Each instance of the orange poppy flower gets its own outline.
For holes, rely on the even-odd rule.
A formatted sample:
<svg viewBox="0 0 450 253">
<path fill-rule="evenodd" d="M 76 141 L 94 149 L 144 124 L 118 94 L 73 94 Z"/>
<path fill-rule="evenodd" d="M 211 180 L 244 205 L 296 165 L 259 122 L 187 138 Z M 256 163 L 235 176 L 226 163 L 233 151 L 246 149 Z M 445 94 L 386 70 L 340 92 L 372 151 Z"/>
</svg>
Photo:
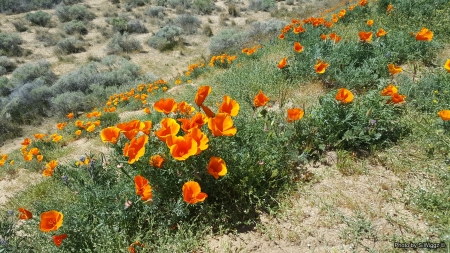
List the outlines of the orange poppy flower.
<svg viewBox="0 0 450 253">
<path fill-rule="evenodd" d="M 221 105 L 219 106 L 218 113 L 227 113 L 231 116 L 237 116 L 238 113 L 240 109 L 240 106 L 238 102 L 237 104 L 237 101 L 230 98 L 230 97 L 226 95 L 223 97 L 223 101 Z"/>
<path fill-rule="evenodd" d="M 65 123 L 57 123 L 56 127 L 60 130 L 61 130 L 65 129 L 63 128 L 68 124 L 64 122 Z"/>
<path fill-rule="evenodd" d="M 95 130 L 95 125 L 94 124 L 90 125 L 89 127 L 87 127 L 86 131 L 89 132 L 94 132 Z"/>
<path fill-rule="evenodd" d="M 338 102 L 339 101 L 344 104 L 349 103 L 353 101 L 354 96 L 350 90 L 344 88 L 340 88 L 337 93 L 335 98 Z"/>
<path fill-rule="evenodd" d="M 388 8 L 386 9 L 389 14 L 393 9 L 393 6 L 394 5 L 390 4 L 386 7 Z"/>
<path fill-rule="evenodd" d="M 208 196 L 205 192 L 201 192 L 201 188 L 199 184 L 197 182 L 193 181 L 188 181 L 183 185 L 182 189 L 183 197 L 184 201 L 190 204 L 195 204 L 199 202 L 203 202 Z"/>
<path fill-rule="evenodd" d="M 138 120 L 131 120 L 131 121 L 123 123 L 119 123 L 117 124 L 117 128 L 119 128 L 129 140 L 133 139 L 138 133 L 140 130 L 141 122 Z"/>
<path fill-rule="evenodd" d="M 123 155 L 128 157 L 128 164 L 132 164 L 140 159 L 139 158 L 143 156 L 145 153 L 145 146 L 148 141 L 148 137 L 147 135 L 143 135 L 138 138 L 133 138 L 130 143 L 126 143 L 124 148 L 123 149 Z"/>
<path fill-rule="evenodd" d="M 293 31 L 295 34 L 298 34 L 306 31 L 306 29 L 302 27 L 302 25 L 299 26 L 294 28 Z"/>
<path fill-rule="evenodd" d="M 200 104 L 200 106 L 205 113 L 207 117 L 211 118 L 215 116 L 214 112 L 208 107 L 202 104 L 201 106 Z"/>
<path fill-rule="evenodd" d="M 62 213 L 55 210 L 52 210 L 47 212 L 43 212 L 40 217 L 40 230 L 44 232 L 56 231 L 60 228 L 63 222 L 63 215 Z"/>
<path fill-rule="evenodd" d="M 141 196 L 141 200 L 146 202 L 148 201 L 152 201 L 152 188 L 149 184 L 148 180 L 142 176 L 140 175 L 138 175 L 134 177 L 135 186 L 137 195 Z"/>
<path fill-rule="evenodd" d="M 38 155 L 36 157 L 39 164 L 43 159 L 43 155 Z"/>
<path fill-rule="evenodd" d="M 368 26 L 372 26 L 374 23 L 374 21 L 373 20 L 369 20 L 366 22 Z"/>
<path fill-rule="evenodd" d="M 47 168 L 43 170 L 42 173 L 44 177 L 48 177 L 53 175 L 53 170 L 49 168 Z"/>
<path fill-rule="evenodd" d="M 197 151 L 195 155 L 202 153 L 200 152 L 207 149 L 209 145 L 208 144 L 209 140 L 206 134 L 205 134 L 198 128 L 193 128 L 188 135 L 197 143 Z"/>
<path fill-rule="evenodd" d="M 110 127 L 103 129 L 100 133 L 100 135 L 102 142 L 106 143 L 107 142 L 114 144 L 116 144 L 119 139 L 120 135 L 121 129 L 116 127 Z"/>
<path fill-rule="evenodd" d="M 55 160 L 54 160 L 50 161 L 50 162 L 46 164 L 46 168 L 51 168 L 49 169 L 54 170 L 58 164 L 59 163 Z"/>
<path fill-rule="evenodd" d="M 233 124 L 234 124 L 231 118 L 231 116 L 226 113 L 218 113 L 214 118 L 210 119 L 208 123 L 208 127 L 211 131 L 214 137 L 215 136 L 232 136 L 236 134 L 237 130 L 234 126 Z"/>
<path fill-rule="evenodd" d="M 81 130 L 77 130 L 76 132 L 75 130 L 75 135 L 80 136 L 82 132 Z"/>
<path fill-rule="evenodd" d="M 208 165 L 207 168 L 208 173 L 215 177 L 216 180 L 217 178 L 218 180 L 219 176 L 223 176 L 227 174 L 227 169 L 225 161 L 222 158 L 214 156 L 212 157 L 211 157 Z"/>
<path fill-rule="evenodd" d="M 31 142 L 31 139 L 27 138 L 25 138 L 23 142 L 20 144 L 24 146 L 31 144 L 32 140 Z"/>
<path fill-rule="evenodd" d="M 183 101 L 179 103 L 178 102 L 177 108 L 177 112 L 187 115 L 191 114 L 194 110 L 195 112 L 195 108 L 189 105 L 187 102 Z"/>
<path fill-rule="evenodd" d="M 52 137 L 52 141 L 54 142 L 58 142 L 62 139 L 62 135 L 55 135 Z"/>
<path fill-rule="evenodd" d="M 196 154 L 197 153 L 198 145 L 196 141 L 189 135 L 181 136 L 177 136 L 171 135 L 166 139 L 166 143 L 170 150 L 170 152 L 173 158 L 180 161 L 188 159 L 191 156 Z"/>
<path fill-rule="evenodd" d="M 53 238 L 54 243 L 57 247 L 61 247 L 59 246 L 61 245 L 63 240 L 67 238 L 69 236 L 66 234 L 63 234 L 59 235 L 54 235 Z"/>
<path fill-rule="evenodd" d="M 360 0 L 358 4 L 362 6 L 366 6 L 366 5 L 368 1 L 369 0 Z"/>
<path fill-rule="evenodd" d="M 32 218 L 32 213 L 28 210 L 24 208 L 18 208 L 19 214 L 18 218 L 20 219 L 27 220 Z"/>
<path fill-rule="evenodd" d="M 28 162 L 32 160 L 33 159 L 33 155 L 29 153 L 28 153 L 23 156 L 24 160 Z"/>
<path fill-rule="evenodd" d="M 92 123 L 96 126 L 100 126 L 101 122 L 100 120 L 97 120 Z"/>
<path fill-rule="evenodd" d="M 353 11 L 355 7 L 355 5 L 351 5 L 350 7 L 349 5 L 349 11 Z"/>
<path fill-rule="evenodd" d="M 395 75 L 393 74 L 397 74 L 401 72 L 402 72 L 402 68 L 399 66 L 395 66 L 395 65 L 391 63 L 391 64 L 388 65 L 388 69 L 390 73 L 390 74 Z"/>
<path fill-rule="evenodd" d="M 72 112 L 68 114 L 65 116 L 69 119 L 72 119 L 74 115 L 74 113 Z"/>
<path fill-rule="evenodd" d="M 157 154 L 158 155 L 151 156 L 149 160 L 149 163 L 153 166 L 158 168 L 162 168 L 162 165 L 165 160 L 161 155 Z"/>
<path fill-rule="evenodd" d="M 389 84 L 386 88 L 385 87 L 381 93 L 381 95 L 386 96 L 391 96 L 396 93 L 398 93 L 398 89 L 394 86 L 395 85 Z"/>
<path fill-rule="evenodd" d="M 343 18 L 345 16 L 346 12 L 345 8 L 344 10 L 343 8 L 338 14 L 339 19 L 340 18 Z"/>
<path fill-rule="evenodd" d="M 298 53 L 302 52 L 304 48 L 299 42 L 294 42 L 294 51 Z"/>
<path fill-rule="evenodd" d="M 177 107 L 177 104 L 173 98 L 166 98 L 168 99 L 161 98 L 159 101 L 155 102 L 154 107 L 155 110 L 159 112 L 161 112 L 167 115 L 170 113 L 175 111 Z"/>
<path fill-rule="evenodd" d="M 146 107 L 143 109 L 143 111 L 144 113 L 149 114 L 151 113 L 150 108 Z"/>
<path fill-rule="evenodd" d="M 38 139 L 42 140 L 45 136 L 45 134 L 34 134 L 34 136 L 37 140 Z"/>
<path fill-rule="evenodd" d="M 285 35 L 284 34 L 280 34 L 278 37 L 278 38 L 283 40 L 285 37 Z"/>
<path fill-rule="evenodd" d="M 377 31 L 376 36 L 378 37 L 382 37 L 386 35 L 386 31 L 382 28 L 381 28 Z"/>
<path fill-rule="evenodd" d="M 438 114 L 441 118 L 441 119 L 445 121 L 449 121 L 450 119 L 450 110 L 442 110 L 438 112 Z"/>
<path fill-rule="evenodd" d="M 280 69 L 282 69 L 286 67 L 287 63 L 287 59 L 286 57 L 284 58 L 278 63 L 277 67 Z"/>
<path fill-rule="evenodd" d="M 370 32 L 361 31 L 358 33 L 359 39 L 360 37 L 360 42 L 364 42 L 362 41 L 369 43 L 371 41 L 372 37 L 372 32 L 368 31 Z"/>
<path fill-rule="evenodd" d="M 322 40 L 326 40 L 327 39 L 327 35 L 323 34 L 321 34 L 320 37 Z"/>
<path fill-rule="evenodd" d="M 330 28 L 334 26 L 333 22 L 324 22 L 324 26 L 328 28 Z"/>
<path fill-rule="evenodd" d="M 287 109 L 288 116 L 287 117 L 287 122 L 290 122 L 288 123 L 301 119 L 304 115 L 304 111 L 302 109 L 298 108 Z"/>
<path fill-rule="evenodd" d="M 255 96 L 254 101 L 253 100 L 255 106 L 258 107 L 266 105 L 267 103 L 270 99 L 270 98 L 264 95 L 261 89 L 260 92 Z"/>
<path fill-rule="evenodd" d="M 166 140 L 169 136 L 174 135 L 176 135 L 179 131 L 180 130 L 180 126 L 176 121 L 175 119 L 169 118 L 164 118 L 161 122 L 161 127 L 155 134 L 161 141 L 166 142 Z"/>
<path fill-rule="evenodd" d="M 200 86 L 196 94 L 195 99 L 195 104 L 199 106 L 202 105 L 207 96 L 210 94 L 211 90 L 212 90 L 210 86 Z"/>
<path fill-rule="evenodd" d="M 388 100 L 387 103 L 392 103 L 396 104 L 405 102 L 405 100 L 403 100 L 407 97 L 405 95 L 401 95 L 397 93 L 395 93 L 391 95 L 391 99 Z"/>
<path fill-rule="evenodd" d="M 450 59 L 447 59 L 446 64 L 445 62 L 444 67 L 447 71 L 448 72 L 450 73 Z"/>
<path fill-rule="evenodd" d="M 152 127 L 152 122 L 150 121 L 143 121 L 145 122 L 140 122 L 140 125 L 139 130 L 143 132 L 144 134 L 149 135 L 150 133 L 150 131 Z"/>
<path fill-rule="evenodd" d="M 326 68 L 330 65 L 329 64 L 319 59 L 318 60 L 316 65 L 314 65 L 314 66 L 316 73 L 321 74 L 325 73 Z"/>
<path fill-rule="evenodd" d="M 330 33 L 332 34 L 329 34 L 330 39 L 335 43 L 339 43 L 337 42 L 341 41 L 342 38 L 335 33 Z"/>
<path fill-rule="evenodd" d="M 416 40 L 419 41 L 431 41 L 433 37 L 433 32 L 424 27 L 416 34 Z"/>
</svg>

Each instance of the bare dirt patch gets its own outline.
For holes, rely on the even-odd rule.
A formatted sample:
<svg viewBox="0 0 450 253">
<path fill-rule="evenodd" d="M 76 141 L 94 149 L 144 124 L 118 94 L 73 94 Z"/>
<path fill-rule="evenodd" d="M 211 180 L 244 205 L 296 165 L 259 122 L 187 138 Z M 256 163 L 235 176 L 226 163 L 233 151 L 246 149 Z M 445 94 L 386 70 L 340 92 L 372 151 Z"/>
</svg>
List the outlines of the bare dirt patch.
<svg viewBox="0 0 450 253">
<path fill-rule="evenodd" d="M 0 180 L 0 192 L 2 193 L 0 196 L 0 207 L 7 203 L 8 199 L 15 195 L 24 190 L 28 187 L 36 184 L 40 182 L 43 178 L 41 174 L 29 171 L 25 169 L 19 169 L 14 177 L 14 178 L 7 177 Z"/>
</svg>

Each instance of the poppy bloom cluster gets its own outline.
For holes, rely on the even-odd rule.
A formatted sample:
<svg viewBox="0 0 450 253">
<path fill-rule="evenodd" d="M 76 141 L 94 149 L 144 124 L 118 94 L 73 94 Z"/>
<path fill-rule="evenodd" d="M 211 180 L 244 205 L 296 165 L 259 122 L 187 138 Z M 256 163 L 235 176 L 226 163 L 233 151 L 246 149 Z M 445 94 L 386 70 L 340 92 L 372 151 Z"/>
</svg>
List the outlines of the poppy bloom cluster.
<svg viewBox="0 0 450 253">
<path fill-rule="evenodd" d="M 388 69 L 389 73 L 393 75 L 396 74 L 397 74 L 403 71 L 403 69 L 399 66 L 395 66 L 395 65 L 391 63 L 391 64 L 388 65 Z"/>
<path fill-rule="evenodd" d="M 230 65 L 237 57 L 236 55 L 232 55 L 222 54 L 223 55 L 212 56 L 209 63 L 209 66 L 214 66 L 218 64 L 225 65 Z"/>
<path fill-rule="evenodd" d="M 314 64 L 314 68 L 316 72 L 316 73 L 321 74 L 325 73 L 327 67 L 329 67 L 329 64 L 326 62 L 320 59 L 319 58 L 317 62 L 315 66 Z"/>
<path fill-rule="evenodd" d="M 249 56 L 258 52 L 258 49 L 262 48 L 261 47 L 261 45 L 256 45 L 258 46 L 255 46 L 251 48 L 245 48 L 241 50 L 241 52 Z"/>
<path fill-rule="evenodd" d="M 388 103 L 392 103 L 397 104 L 405 102 L 405 100 L 404 100 L 406 97 L 407 96 L 398 94 L 398 88 L 391 84 L 390 83 L 387 87 L 382 90 L 381 95 L 386 96 L 391 96 L 391 98 L 386 102 Z"/>
</svg>

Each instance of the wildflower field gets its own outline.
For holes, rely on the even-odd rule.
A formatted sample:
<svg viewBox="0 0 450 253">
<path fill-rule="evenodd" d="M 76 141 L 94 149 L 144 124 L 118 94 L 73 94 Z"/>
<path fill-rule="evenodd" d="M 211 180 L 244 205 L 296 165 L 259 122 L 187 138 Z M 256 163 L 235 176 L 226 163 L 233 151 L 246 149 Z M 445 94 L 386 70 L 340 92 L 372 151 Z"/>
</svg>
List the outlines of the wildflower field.
<svg viewBox="0 0 450 253">
<path fill-rule="evenodd" d="M 24 137 L 20 147 L 8 154 L 0 152 L 0 175 L 11 174 L 20 168 L 41 173 L 42 181 L 25 189 L 0 207 L 0 252 L 405 252 L 399 244 L 428 242 L 425 252 L 434 247 L 438 253 L 450 250 L 450 1 L 446 0 L 361 0 L 343 2 L 314 16 L 293 18 L 274 36 L 253 40 L 238 50 L 229 48 L 191 64 L 170 80 L 140 80 L 126 87 L 104 84 L 103 96 L 87 103 L 82 95 L 100 88 L 85 87 L 70 91 L 81 95 L 79 100 L 64 104 L 53 117 L 59 122 L 50 130 Z M 289 247 L 279 251 L 268 248 L 237 248 L 232 245 L 211 246 L 210 241 L 227 234 L 237 234 L 255 230 L 267 241 L 287 240 Z M 67 162 L 59 161 L 66 148 L 84 138 L 104 147 L 107 152 L 90 152 L 78 154 L 78 159 Z M 377 191 L 367 193 L 367 199 L 378 199 L 372 203 L 347 197 L 341 192 L 368 177 L 366 184 Z M 332 187 L 317 193 L 310 190 L 328 180 L 329 171 L 336 171 L 340 180 L 346 184 L 334 192 Z M 122 60 L 110 58 L 111 63 L 103 62 L 105 68 L 119 68 L 116 77 L 133 76 L 134 70 Z M 305 198 L 323 220 L 312 224 L 305 223 L 312 213 L 291 201 Z M 14 106 L 10 102 L 5 108 L 11 116 L 26 119 L 33 107 Z M 334 244 L 316 235 L 314 243 L 308 241 L 309 236 L 324 229 L 336 232 Z M 290 221 L 288 228 L 261 224 L 262 216 Z M 46 95 L 46 89 L 71 90 L 71 82 L 56 81 L 52 86 L 44 86 L 39 94 Z M 370 181 L 372 173 L 385 173 L 396 180 Z M 385 205 L 393 206 L 397 213 L 383 209 Z M 5 99 L 13 93 L 12 89 L 3 91 Z M 399 219 L 404 211 L 411 220 Z M 119 117 L 132 110 L 131 117 Z M 365 193 L 366 186 L 359 189 Z"/>
</svg>

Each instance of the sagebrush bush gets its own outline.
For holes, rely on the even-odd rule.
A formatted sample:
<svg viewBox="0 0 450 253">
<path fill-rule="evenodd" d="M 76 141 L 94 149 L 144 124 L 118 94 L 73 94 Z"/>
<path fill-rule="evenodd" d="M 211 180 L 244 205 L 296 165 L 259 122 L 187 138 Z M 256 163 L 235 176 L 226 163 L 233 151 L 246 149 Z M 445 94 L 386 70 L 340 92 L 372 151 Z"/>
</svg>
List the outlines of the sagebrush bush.
<svg viewBox="0 0 450 253">
<path fill-rule="evenodd" d="M 121 17 L 116 17 L 118 18 L 114 18 L 108 19 L 106 20 L 108 24 L 112 25 L 113 29 L 113 31 L 118 32 L 119 32 L 122 34 L 127 31 L 127 21 L 126 19 Z"/>
<path fill-rule="evenodd" d="M 95 105 L 94 101 L 84 93 L 80 91 L 68 91 L 61 94 L 56 95 L 55 97 L 51 98 L 51 107 L 53 111 L 57 114 L 63 115 L 67 114 L 71 112 L 82 112 L 91 110 Z"/>
<path fill-rule="evenodd" d="M 23 131 L 20 125 L 13 123 L 6 119 L 2 119 L 1 121 L 0 119 L 0 146 L 6 140 L 21 136 Z M 5 235 L 3 232 L 2 235 Z"/>
<path fill-rule="evenodd" d="M 21 13 L 39 9 L 50 9 L 61 2 L 68 5 L 79 3 L 84 0 L 36 0 L 32 1 L 28 0 L 3 0 L 0 6 L 0 13 Z"/>
<path fill-rule="evenodd" d="M 144 12 L 144 13 L 150 17 L 155 18 L 164 19 L 165 14 L 164 11 L 164 7 L 160 6 L 153 6 L 149 8 Z"/>
<path fill-rule="evenodd" d="M 47 26 L 51 18 L 51 15 L 45 12 L 41 11 L 39 11 L 32 13 L 28 13 L 25 15 L 25 19 L 36 25 L 44 27 Z"/>
<path fill-rule="evenodd" d="M 125 52 L 129 53 L 130 52 L 138 52 L 142 50 L 142 46 L 140 42 L 136 39 L 132 37 L 127 33 L 121 34 L 118 31 L 113 37 L 110 41 L 107 46 L 107 53 L 110 54 L 115 54 Z"/>
<path fill-rule="evenodd" d="M 0 32 L 0 56 L 4 55 L 9 56 L 21 56 L 23 52 L 23 50 L 20 46 L 23 42 L 21 36 L 15 33 L 10 33 Z"/>
<path fill-rule="evenodd" d="M 86 33 L 88 32 L 86 27 L 82 21 L 74 20 L 71 21 L 64 24 L 63 28 L 66 34 L 73 35 L 71 34 L 78 33 L 84 35 L 88 34 Z"/>
<path fill-rule="evenodd" d="M 248 7 L 250 10 L 259 11 L 269 11 L 270 9 L 275 7 L 275 1 L 271 0 L 251 0 Z"/>
<path fill-rule="evenodd" d="M 59 40 L 60 36 L 57 34 L 53 34 L 44 29 L 36 29 L 36 32 L 35 37 L 37 41 L 43 42 L 44 46 L 48 47 L 49 46 L 53 46 L 57 44 Z"/>
<path fill-rule="evenodd" d="M 148 30 L 142 22 L 141 20 L 135 19 L 136 20 L 131 20 L 127 22 L 127 32 L 130 33 L 148 33 Z"/>
<path fill-rule="evenodd" d="M 128 6 L 132 7 L 133 8 L 139 6 L 143 6 L 151 2 L 149 1 L 151 0 L 125 0 L 124 3 Z"/>
<path fill-rule="evenodd" d="M 213 1 L 209 0 L 194 0 L 193 3 L 193 7 L 201 14 L 209 15 L 210 14 L 215 10 L 215 5 Z"/>
<path fill-rule="evenodd" d="M 172 26 L 168 25 L 170 26 L 166 26 L 161 29 L 153 36 L 147 41 L 148 45 L 152 47 L 161 51 L 168 50 L 172 48 L 181 40 L 180 36 L 182 33 L 182 28 L 181 28 L 177 26 Z"/>
<path fill-rule="evenodd" d="M 12 22 L 12 23 L 15 28 L 17 32 L 24 32 L 28 30 L 28 27 L 26 26 L 27 22 L 23 20 L 17 20 L 19 21 Z"/>
<path fill-rule="evenodd" d="M 10 73 L 18 66 L 7 57 L 5 56 L 0 56 L 0 75 L 2 75 Z"/>
<path fill-rule="evenodd" d="M 8 77 L 0 76 L 0 98 L 2 97 L 6 97 L 10 94 L 12 86 L 11 88 Z M 3 104 L 1 103 L 0 103 L 1 106 Z"/>
<path fill-rule="evenodd" d="M 184 15 L 179 15 L 175 20 L 175 24 L 183 29 L 183 33 L 188 34 L 194 34 L 196 33 L 198 28 L 200 27 L 201 23 L 200 19 L 190 14 L 182 14 Z"/>
<path fill-rule="evenodd" d="M 271 19 L 267 21 L 256 21 L 251 23 L 251 26 L 248 32 L 249 36 L 256 37 L 263 37 L 274 36 L 274 35 L 279 33 L 284 26 L 287 25 L 287 22 L 282 20 L 275 19 Z"/>
<path fill-rule="evenodd" d="M 83 42 L 75 38 L 71 37 L 62 40 L 57 43 L 55 51 L 57 54 L 61 54 L 65 55 L 78 53 L 83 52 L 85 51 L 84 44 Z"/>
<path fill-rule="evenodd" d="M 10 81 L 12 85 L 16 88 L 21 86 L 27 83 L 32 82 L 38 79 L 43 80 L 45 85 L 52 85 L 56 81 L 57 77 L 52 71 L 50 67 L 50 63 L 44 60 L 33 63 L 26 63 L 22 65 L 13 71 Z"/>
<path fill-rule="evenodd" d="M 96 17 L 94 13 L 88 10 L 85 6 L 79 5 L 65 6 L 67 5 L 60 5 L 55 8 L 55 15 L 57 15 L 61 23 L 62 22 L 68 22 L 74 20 L 85 21 L 89 21 L 95 18 Z"/>
<path fill-rule="evenodd" d="M 249 38 L 245 32 L 241 32 L 234 29 L 224 29 L 210 39 L 210 45 L 209 47 L 211 54 L 215 54 L 214 55 L 223 53 L 227 50 L 233 49 L 236 50 L 242 48 L 244 44 L 248 42 L 248 38 Z"/>
</svg>

